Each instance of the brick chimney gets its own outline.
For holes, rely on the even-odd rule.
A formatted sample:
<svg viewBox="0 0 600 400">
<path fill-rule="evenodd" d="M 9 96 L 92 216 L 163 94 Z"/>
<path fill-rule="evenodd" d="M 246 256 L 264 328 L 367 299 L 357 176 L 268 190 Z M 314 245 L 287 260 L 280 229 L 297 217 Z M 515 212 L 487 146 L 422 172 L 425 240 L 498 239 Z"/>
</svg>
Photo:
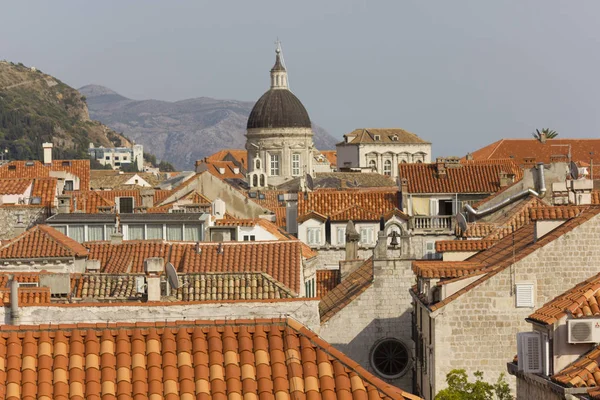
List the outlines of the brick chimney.
<svg viewBox="0 0 600 400">
<path fill-rule="evenodd" d="M 436 167 L 437 177 L 441 179 L 441 178 L 445 178 L 447 177 L 446 168 L 446 164 L 445 166 L 446 161 L 444 158 L 438 157 L 436 160 Z"/>
</svg>

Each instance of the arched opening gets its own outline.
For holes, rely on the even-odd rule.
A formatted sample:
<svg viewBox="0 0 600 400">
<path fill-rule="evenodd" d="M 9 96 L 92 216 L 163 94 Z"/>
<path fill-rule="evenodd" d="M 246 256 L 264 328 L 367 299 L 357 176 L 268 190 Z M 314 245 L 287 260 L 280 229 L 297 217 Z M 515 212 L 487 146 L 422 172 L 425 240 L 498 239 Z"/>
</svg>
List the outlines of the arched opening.
<svg viewBox="0 0 600 400">
<path fill-rule="evenodd" d="M 375 160 L 370 160 L 369 162 L 369 166 L 372 171 L 376 171 L 377 169 L 377 165 Z"/>
<path fill-rule="evenodd" d="M 255 187 L 258 185 L 258 177 L 257 175 L 253 175 L 252 180 L 252 186 Z"/>
<path fill-rule="evenodd" d="M 261 187 L 267 186 L 265 184 L 265 176 L 266 175 L 262 174 L 260 176 L 260 183 Z"/>
<path fill-rule="evenodd" d="M 256 159 L 255 162 L 255 169 L 260 169 L 261 167 L 260 159 Z"/>
<path fill-rule="evenodd" d="M 391 176 L 392 167 L 392 163 L 391 160 L 385 160 L 384 163 L 384 175 L 389 176 Z"/>
</svg>

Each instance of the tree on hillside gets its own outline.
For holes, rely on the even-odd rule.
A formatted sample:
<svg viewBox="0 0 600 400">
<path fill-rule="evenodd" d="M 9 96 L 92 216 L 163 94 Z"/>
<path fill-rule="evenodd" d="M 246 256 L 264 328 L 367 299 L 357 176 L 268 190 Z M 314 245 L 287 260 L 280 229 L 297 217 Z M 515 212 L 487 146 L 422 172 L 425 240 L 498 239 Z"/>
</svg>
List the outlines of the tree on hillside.
<svg viewBox="0 0 600 400">
<path fill-rule="evenodd" d="M 541 139 L 543 134 L 545 134 L 546 139 L 552 139 L 557 137 L 558 136 L 558 132 L 549 128 L 543 128 L 541 131 L 537 129 L 536 128 L 536 132 L 532 133 L 533 137 L 539 140 Z"/>
<path fill-rule="evenodd" d="M 170 163 L 165 161 L 160 161 L 160 162 L 158 165 L 159 171 L 162 172 L 174 172 L 175 170 L 174 166 Z"/>
<path fill-rule="evenodd" d="M 479 371 L 475 372 L 475 382 L 469 382 L 467 374 L 464 369 L 456 369 L 449 372 L 446 376 L 447 388 L 441 391 L 436 395 L 435 400 L 508 400 L 512 399 L 510 392 L 510 388 L 504 378 L 504 374 L 501 374 L 495 384 L 491 384 L 483 381 L 483 372 Z"/>
</svg>

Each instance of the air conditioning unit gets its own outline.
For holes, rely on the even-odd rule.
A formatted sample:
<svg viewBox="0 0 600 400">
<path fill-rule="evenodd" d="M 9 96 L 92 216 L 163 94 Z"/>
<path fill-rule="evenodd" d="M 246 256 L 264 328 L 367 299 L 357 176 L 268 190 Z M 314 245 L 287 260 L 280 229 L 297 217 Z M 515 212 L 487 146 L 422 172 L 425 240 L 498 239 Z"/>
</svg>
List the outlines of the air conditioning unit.
<svg viewBox="0 0 600 400">
<path fill-rule="evenodd" d="M 572 344 L 585 343 L 600 343 L 600 319 L 573 319 L 567 320 L 568 330 L 568 342 Z"/>
</svg>

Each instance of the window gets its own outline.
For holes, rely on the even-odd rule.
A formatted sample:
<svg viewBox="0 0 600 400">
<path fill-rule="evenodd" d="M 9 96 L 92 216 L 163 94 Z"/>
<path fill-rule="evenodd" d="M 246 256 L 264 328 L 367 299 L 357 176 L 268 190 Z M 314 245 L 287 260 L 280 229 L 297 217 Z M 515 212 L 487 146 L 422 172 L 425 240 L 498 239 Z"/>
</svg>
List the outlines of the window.
<svg viewBox="0 0 600 400">
<path fill-rule="evenodd" d="M 374 135 L 374 139 L 375 141 L 379 141 L 380 139 L 380 135 Z"/>
<path fill-rule="evenodd" d="M 66 180 L 64 186 L 64 191 L 73 191 L 74 189 L 73 180 Z"/>
<path fill-rule="evenodd" d="M 71 161 L 62 161 L 62 166 L 71 166 Z"/>
<path fill-rule="evenodd" d="M 133 225 L 128 225 L 128 240 L 143 240 L 144 238 L 144 225 L 140 224 L 131 224 Z"/>
<path fill-rule="evenodd" d="M 375 371 L 381 376 L 387 379 L 394 379 L 400 377 L 408 370 L 410 358 L 409 350 L 407 348 L 401 341 L 393 338 L 388 338 L 380 341 L 373 347 L 370 356 L 370 362 Z"/>
<path fill-rule="evenodd" d="M 360 243 L 363 244 L 371 244 L 373 241 L 373 228 L 371 227 L 362 227 L 364 228 L 360 228 Z"/>
<path fill-rule="evenodd" d="M 427 241 L 425 245 L 424 258 L 427 259 L 435 259 L 437 258 L 437 254 L 435 248 L 435 241 Z"/>
<path fill-rule="evenodd" d="M 74 240 L 81 243 L 85 241 L 84 233 L 85 229 L 85 225 L 70 225 L 68 231 L 68 236 Z"/>
<path fill-rule="evenodd" d="M 147 226 L 147 239 L 150 240 L 163 239 L 163 226 L 158 224 L 150 224 L 148 225 Z"/>
<path fill-rule="evenodd" d="M 316 245 L 321 243 L 321 228 L 319 227 L 310 227 L 312 228 L 307 228 L 307 234 L 308 244 Z"/>
<path fill-rule="evenodd" d="M 534 283 L 530 282 L 515 283 L 516 289 L 515 287 L 516 299 L 516 307 L 521 308 L 529 308 L 535 306 L 534 295 Z"/>
<path fill-rule="evenodd" d="M 296 153 L 292 154 L 292 174 L 293 176 L 297 176 L 300 175 L 300 154 Z"/>
<path fill-rule="evenodd" d="M 391 176 L 392 167 L 392 163 L 391 160 L 385 160 L 384 165 L 384 175 Z"/>
<path fill-rule="evenodd" d="M 310 298 L 316 297 L 316 288 L 315 279 L 313 278 L 306 281 L 305 282 L 305 297 Z"/>
<path fill-rule="evenodd" d="M 377 169 L 377 165 L 375 160 L 370 160 L 369 163 L 369 168 L 374 171 L 378 170 Z"/>
<path fill-rule="evenodd" d="M 65 226 L 54 226 L 52 227 L 61 233 L 65 235 L 67 234 L 67 227 Z"/>
<path fill-rule="evenodd" d="M 337 244 L 340 245 L 345 245 L 346 239 L 345 241 L 346 228 L 344 227 L 338 227 L 337 230 Z"/>
<path fill-rule="evenodd" d="M 279 154 L 271 154 L 270 157 L 271 164 L 270 173 L 271 176 L 279 176 L 280 170 L 279 164 L 280 160 L 279 158 Z"/>
<path fill-rule="evenodd" d="M 170 224 L 172 225 L 167 225 L 166 230 L 167 236 L 167 240 L 172 241 L 182 241 L 183 239 L 183 235 L 182 226 L 180 225 L 176 225 Z"/>
<path fill-rule="evenodd" d="M 106 160 L 110 160 L 110 156 L 106 156 L 105 159 Z"/>
<path fill-rule="evenodd" d="M 243 238 L 244 241 L 255 241 L 255 235 L 244 235 Z"/>
<path fill-rule="evenodd" d="M 256 159 L 255 162 L 255 169 L 259 169 L 261 168 L 261 164 L 260 159 Z"/>
<path fill-rule="evenodd" d="M 115 156 L 114 158 L 115 160 L 119 160 L 119 156 Z"/>
<path fill-rule="evenodd" d="M 133 197 L 123 197 L 119 198 L 119 213 L 133 213 L 134 201 Z"/>
<path fill-rule="evenodd" d="M 92 226 L 88 226 L 88 234 L 87 241 L 100 241 L 104 240 L 104 226 L 102 225 L 90 225 Z"/>
<path fill-rule="evenodd" d="M 197 225 L 186 225 L 184 231 L 184 240 L 189 241 L 199 241 L 202 239 L 201 234 L 201 226 Z"/>
</svg>

